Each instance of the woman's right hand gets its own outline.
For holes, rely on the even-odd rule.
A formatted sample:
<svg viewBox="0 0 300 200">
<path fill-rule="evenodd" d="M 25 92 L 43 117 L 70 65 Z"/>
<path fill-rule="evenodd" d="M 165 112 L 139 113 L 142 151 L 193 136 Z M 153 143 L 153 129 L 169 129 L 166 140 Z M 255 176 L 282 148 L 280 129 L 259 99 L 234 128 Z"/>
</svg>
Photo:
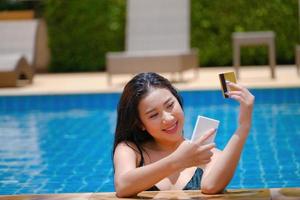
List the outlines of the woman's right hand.
<svg viewBox="0 0 300 200">
<path fill-rule="evenodd" d="M 212 136 L 215 132 L 216 131 L 215 129 L 211 129 L 206 133 L 198 139 L 196 141 L 192 142 L 186 140 L 180 144 L 178 148 L 172 153 L 173 157 L 176 164 L 179 164 L 179 168 L 183 169 L 186 168 L 194 166 L 204 165 L 210 162 L 213 154 L 212 150 L 215 146 L 215 143 L 209 143 L 208 145 L 206 140 Z"/>
</svg>

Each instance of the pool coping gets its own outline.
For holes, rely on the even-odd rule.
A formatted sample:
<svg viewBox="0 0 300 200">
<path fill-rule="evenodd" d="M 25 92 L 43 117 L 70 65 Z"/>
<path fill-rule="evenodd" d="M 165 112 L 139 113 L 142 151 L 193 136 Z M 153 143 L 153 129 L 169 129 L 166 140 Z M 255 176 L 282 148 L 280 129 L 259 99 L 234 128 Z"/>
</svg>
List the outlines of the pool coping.
<svg viewBox="0 0 300 200">
<path fill-rule="evenodd" d="M 220 200 L 231 199 L 240 200 L 244 199 L 253 200 L 261 199 L 284 200 L 293 200 L 300 199 L 300 187 L 296 188 L 282 188 L 260 189 L 231 189 L 222 194 L 210 195 L 205 195 L 199 190 L 182 191 L 178 190 L 162 191 L 147 191 L 139 193 L 136 197 L 126 198 L 117 198 L 114 192 L 92 193 L 74 193 L 52 194 L 37 194 L 15 195 L 0 195 L 0 200 L 37 200 L 35 199 L 44 200 L 54 199 L 73 200 L 85 200 L 124 199 L 216 199 Z"/>
</svg>

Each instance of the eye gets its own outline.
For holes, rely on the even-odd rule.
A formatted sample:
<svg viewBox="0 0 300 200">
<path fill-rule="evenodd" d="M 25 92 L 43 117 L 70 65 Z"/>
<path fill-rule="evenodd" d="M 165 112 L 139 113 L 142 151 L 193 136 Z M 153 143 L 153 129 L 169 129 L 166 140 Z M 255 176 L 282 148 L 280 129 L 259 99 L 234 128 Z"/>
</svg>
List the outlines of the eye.
<svg viewBox="0 0 300 200">
<path fill-rule="evenodd" d="M 166 106 L 168 107 L 166 108 L 172 108 L 174 106 L 174 102 L 172 102 Z"/>
<path fill-rule="evenodd" d="M 156 117 L 157 115 L 158 117 L 158 113 L 155 113 L 151 115 L 150 114 L 149 118 L 152 119 Z"/>
</svg>

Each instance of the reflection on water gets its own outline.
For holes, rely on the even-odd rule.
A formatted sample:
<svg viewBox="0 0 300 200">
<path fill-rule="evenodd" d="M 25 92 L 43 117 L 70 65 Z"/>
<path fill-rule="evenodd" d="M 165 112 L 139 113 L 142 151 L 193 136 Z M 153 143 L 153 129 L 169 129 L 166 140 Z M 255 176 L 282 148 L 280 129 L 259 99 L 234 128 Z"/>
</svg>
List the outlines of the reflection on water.
<svg viewBox="0 0 300 200">
<path fill-rule="evenodd" d="M 28 183 L 32 180 L 29 178 L 38 174 L 42 171 L 44 167 L 39 144 L 39 133 L 37 127 L 37 123 L 38 121 L 34 115 L 30 115 L 21 119 L 10 115 L 2 115 L 0 118 L 0 125 L 1 129 L 0 134 L 1 141 L 0 150 L 0 166 L 6 166 L 0 170 L 5 171 L 6 176 L 2 178 L 0 182 L 3 184 L 19 184 L 24 181 Z M 23 180 L 17 179 L 16 176 L 21 176 L 29 179 Z"/>
<path fill-rule="evenodd" d="M 88 94 L 86 95 L 30 96 L 6 97 L 0 96 L 0 194 L 8 194 L 90 192 L 109 192 L 114 191 L 111 152 L 116 119 L 116 106 L 120 94 Z M 300 133 L 300 89 L 283 89 L 279 90 L 254 90 L 256 101 L 252 128 L 235 175 L 228 188 L 232 189 L 241 188 L 259 188 L 298 187 L 300 183 L 300 151 L 299 147 Z M 236 121 L 238 113 L 238 105 L 234 103 L 221 98 L 219 91 L 187 91 L 182 93 L 184 100 L 184 108 L 186 119 L 184 129 L 185 137 L 190 138 L 198 114 L 220 120 L 221 122 L 216 138 L 218 148 L 223 149 L 236 127 Z"/>
</svg>

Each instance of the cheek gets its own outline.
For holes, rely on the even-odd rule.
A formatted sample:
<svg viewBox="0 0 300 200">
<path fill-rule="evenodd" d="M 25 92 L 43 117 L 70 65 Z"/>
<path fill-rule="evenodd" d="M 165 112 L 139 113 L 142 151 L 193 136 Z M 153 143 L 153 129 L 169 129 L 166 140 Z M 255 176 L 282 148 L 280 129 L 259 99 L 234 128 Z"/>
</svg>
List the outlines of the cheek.
<svg viewBox="0 0 300 200">
<path fill-rule="evenodd" d="M 183 110 L 180 114 L 180 118 L 183 125 L 184 123 L 184 119 L 185 119 Z"/>
<path fill-rule="evenodd" d="M 176 118 L 180 121 L 181 125 L 182 126 L 183 126 L 185 118 L 184 115 L 184 113 L 181 107 L 179 107 L 176 111 Z"/>
<path fill-rule="evenodd" d="M 176 116 L 178 116 L 178 118 L 183 119 L 184 119 L 184 114 L 183 110 L 179 104 L 178 105 L 175 110 Z"/>
<path fill-rule="evenodd" d="M 147 120 L 145 123 L 145 128 L 149 131 L 147 132 L 151 132 L 151 130 L 155 130 L 159 129 L 160 125 L 159 120 Z"/>
<path fill-rule="evenodd" d="M 184 121 L 184 117 L 185 118 L 183 110 L 182 109 L 180 114 L 183 121 Z"/>
<path fill-rule="evenodd" d="M 155 123 L 155 120 L 151 120 L 146 118 L 141 118 L 142 126 L 142 127 L 148 131 L 149 132 L 151 130 L 156 129 L 154 128 L 158 125 Z"/>
</svg>

